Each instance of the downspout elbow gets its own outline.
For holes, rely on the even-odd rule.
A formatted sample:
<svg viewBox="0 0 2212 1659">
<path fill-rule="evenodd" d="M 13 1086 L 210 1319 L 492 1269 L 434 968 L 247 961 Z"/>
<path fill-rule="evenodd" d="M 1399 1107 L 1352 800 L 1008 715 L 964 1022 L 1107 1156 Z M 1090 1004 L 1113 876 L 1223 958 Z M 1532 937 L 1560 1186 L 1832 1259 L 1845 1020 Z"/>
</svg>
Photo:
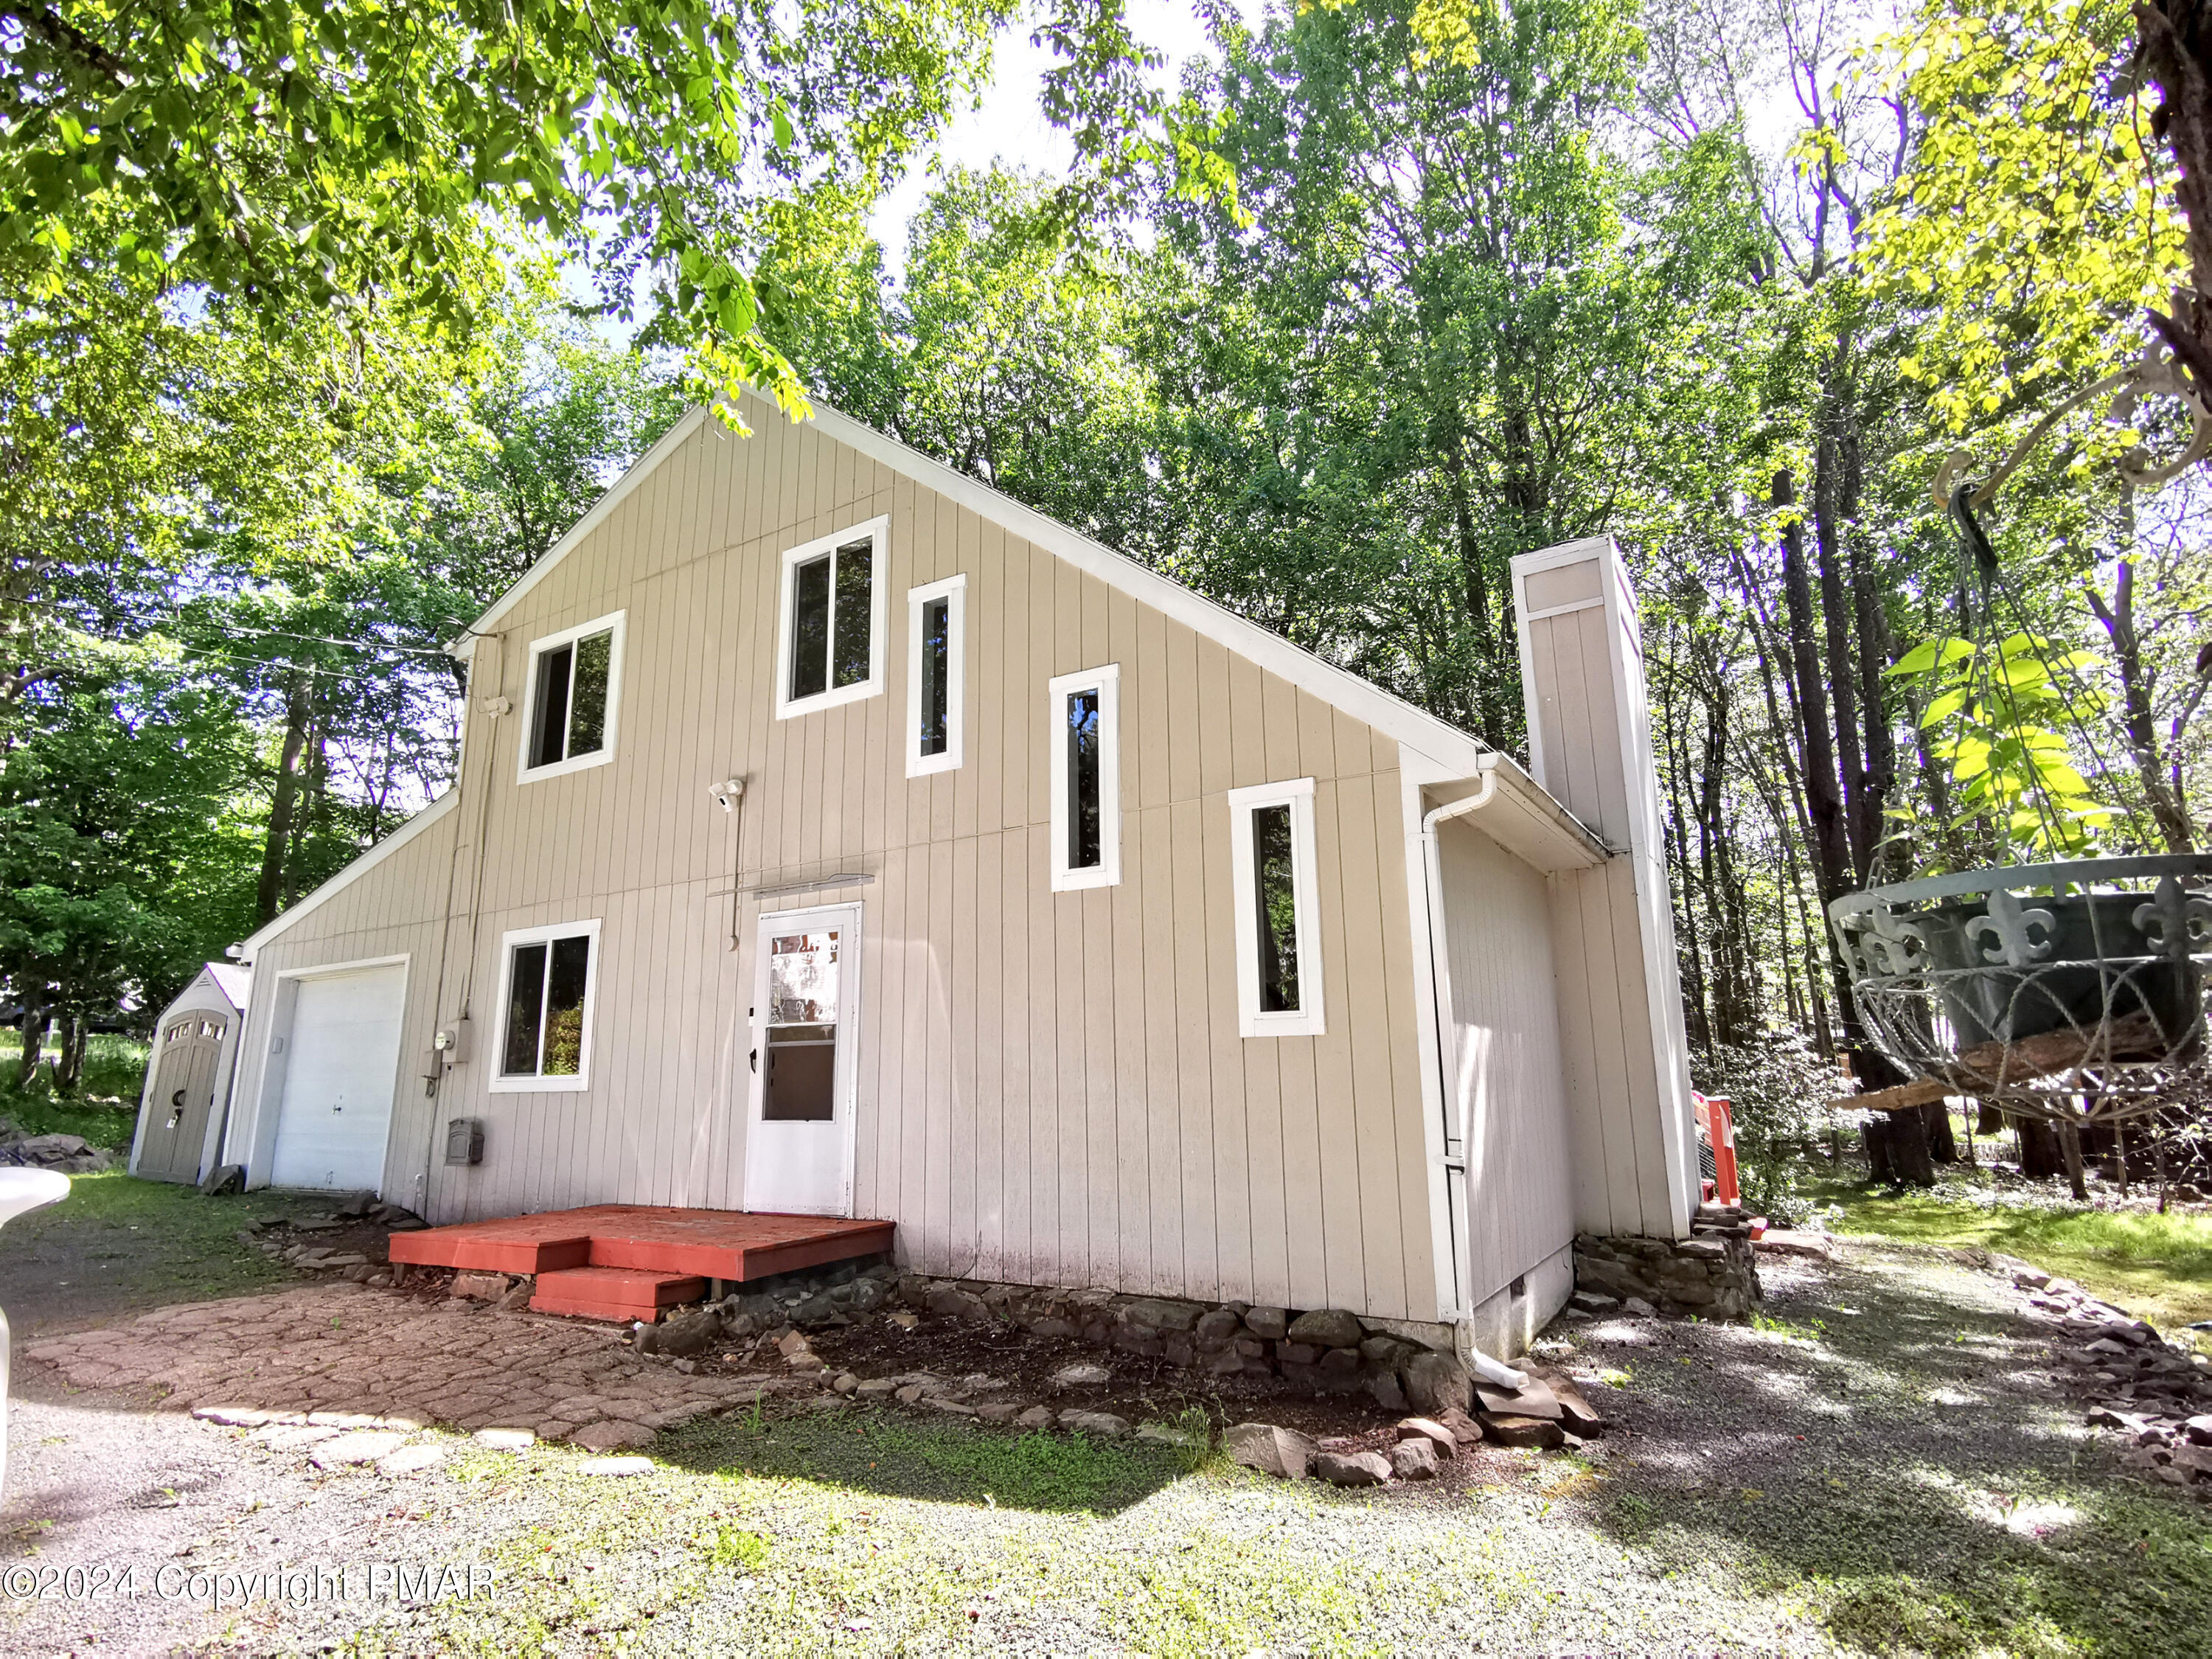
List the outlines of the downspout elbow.
<svg viewBox="0 0 2212 1659">
<path fill-rule="evenodd" d="M 1495 794 L 1497 770 L 1500 757 L 1497 753 L 1486 753 L 1479 759 L 1478 767 L 1480 782 L 1473 793 L 1431 810 L 1424 816 L 1421 832 L 1425 841 L 1433 848 L 1437 825 L 1442 822 L 1471 813 L 1486 805 Z"/>
<path fill-rule="evenodd" d="M 1485 1353 L 1474 1345 L 1473 1321 L 1462 1318 L 1455 1324 L 1455 1346 L 1461 1362 L 1476 1380 L 1517 1393 L 1528 1386 L 1528 1376 Z"/>
</svg>

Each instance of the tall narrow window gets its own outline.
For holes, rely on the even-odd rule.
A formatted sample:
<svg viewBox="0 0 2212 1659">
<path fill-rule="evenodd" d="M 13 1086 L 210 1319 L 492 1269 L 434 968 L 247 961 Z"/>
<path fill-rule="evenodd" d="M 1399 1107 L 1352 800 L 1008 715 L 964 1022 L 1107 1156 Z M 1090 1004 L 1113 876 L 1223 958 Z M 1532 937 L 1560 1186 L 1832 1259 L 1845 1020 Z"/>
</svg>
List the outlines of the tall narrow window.
<svg viewBox="0 0 2212 1659">
<path fill-rule="evenodd" d="M 498 1091 L 584 1088 L 587 1080 L 599 925 L 598 921 L 515 931 L 505 935 L 500 1071 L 490 1085 Z"/>
<path fill-rule="evenodd" d="M 1095 869 L 1102 860 L 1100 795 L 1102 763 L 1099 694 L 1095 687 L 1070 691 L 1066 697 L 1066 730 L 1068 805 L 1066 861 L 1072 872 Z"/>
<path fill-rule="evenodd" d="M 955 769 L 962 764 L 964 688 L 964 605 L 966 578 L 964 574 L 910 590 L 908 668 L 908 776 L 915 776 Z"/>
<path fill-rule="evenodd" d="M 1255 806 L 1251 812 L 1255 872 L 1256 946 L 1258 952 L 1259 1009 L 1261 1012 L 1297 1012 L 1300 1009 L 1291 811 L 1288 803 Z"/>
<path fill-rule="evenodd" d="M 1239 937 L 1236 942 L 1242 1034 L 1246 1036 L 1320 1035 L 1324 1031 L 1315 863 L 1315 781 L 1310 778 L 1230 791 L 1234 908 Z"/>
<path fill-rule="evenodd" d="M 532 642 L 527 704 L 528 723 L 524 739 L 520 771 L 525 780 L 592 766 L 611 758 L 623 614 L 617 614 Z"/>
<path fill-rule="evenodd" d="M 1118 714 L 1118 665 L 1053 679 L 1048 687 L 1051 732 L 1053 885 L 1054 891 L 1112 884 L 1119 882 Z"/>
<path fill-rule="evenodd" d="M 779 718 L 842 702 L 880 690 L 883 625 L 881 583 L 885 520 L 882 519 L 791 550 L 784 555 L 777 690 Z"/>
</svg>

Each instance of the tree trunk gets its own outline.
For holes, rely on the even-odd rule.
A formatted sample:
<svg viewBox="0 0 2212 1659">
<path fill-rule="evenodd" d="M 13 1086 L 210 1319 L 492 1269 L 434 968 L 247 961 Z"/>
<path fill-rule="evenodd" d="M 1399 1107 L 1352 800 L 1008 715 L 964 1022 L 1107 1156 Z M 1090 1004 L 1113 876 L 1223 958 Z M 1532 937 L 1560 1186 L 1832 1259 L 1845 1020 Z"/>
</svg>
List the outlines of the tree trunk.
<svg viewBox="0 0 2212 1659">
<path fill-rule="evenodd" d="M 82 1013 L 72 1013 L 64 1018 L 62 1029 L 62 1048 L 55 1069 L 56 1092 L 73 1097 L 79 1091 L 88 1036 L 88 1020 Z"/>
<path fill-rule="evenodd" d="M 2078 1200 L 2086 1200 L 2088 1196 L 2078 1128 L 2072 1122 L 2057 1125 L 2057 1133 L 2072 1196 Z"/>
<path fill-rule="evenodd" d="M 1929 1146 L 1925 1119 L 1921 1113 L 1908 1111 L 1876 1114 L 1865 1130 L 1875 1179 L 1895 1185 L 1927 1188 L 1936 1185 L 1936 1176 Z"/>
<path fill-rule="evenodd" d="M 1939 1102 L 1923 1109 L 1920 1115 L 1923 1120 L 1924 1137 L 1930 1158 L 1936 1162 L 1951 1164 L 1960 1161 L 1947 1103 Z"/>
<path fill-rule="evenodd" d="M 2027 1177 L 2041 1180 L 2052 1178 L 2065 1172 L 2065 1162 L 2056 1127 L 2045 1119 L 2022 1117 L 2016 1123 L 2020 1141 L 2021 1173 Z"/>
<path fill-rule="evenodd" d="M 306 743 L 309 709 L 306 676 L 295 670 L 289 684 L 285 732 L 274 786 L 262 866 L 257 887 L 257 901 L 259 920 L 265 923 L 277 915 L 283 892 L 285 867 L 291 839 L 298 782 L 298 764 Z"/>
<path fill-rule="evenodd" d="M 42 1057 L 44 1036 L 49 1012 L 44 1006 L 34 1002 L 27 1002 L 21 1021 L 21 1047 L 16 1080 L 17 1090 L 27 1090 L 34 1078 Z"/>
<path fill-rule="evenodd" d="M 2193 831 L 2184 802 L 2170 777 L 2167 762 L 2160 746 L 2151 674 L 2145 668 L 2133 611 L 2134 571 L 2131 562 L 2124 558 L 2118 562 L 2113 597 L 2109 605 L 2093 586 L 2087 591 L 2089 603 L 2111 639 L 2115 665 L 2122 692 L 2122 728 L 2146 801 L 2169 854 L 2187 854 L 2195 851 Z"/>
</svg>

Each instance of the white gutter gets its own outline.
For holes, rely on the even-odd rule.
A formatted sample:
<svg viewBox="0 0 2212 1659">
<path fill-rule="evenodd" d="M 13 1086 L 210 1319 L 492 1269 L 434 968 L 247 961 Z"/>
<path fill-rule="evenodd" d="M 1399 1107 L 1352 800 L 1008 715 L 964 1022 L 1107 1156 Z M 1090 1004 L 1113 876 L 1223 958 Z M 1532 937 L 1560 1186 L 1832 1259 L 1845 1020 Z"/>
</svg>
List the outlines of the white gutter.
<svg viewBox="0 0 2212 1659">
<path fill-rule="evenodd" d="M 1474 793 L 1428 811 L 1423 817 L 1420 832 L 1425 866 L 1425 902 L 1429 921 L 1432 994 L 1442 1098 L 1450 1111 L 1452 1080 L 1449 1056 L 1452 1052 L 1445 1026 L 1445 989 L 1437 981 L 1437 962 L 1449 950 L 1440 921 L 1442 876 L 1437 827 L 1441 823 L 1475 812 L 1489 804 L 1496 793 L 1499 755 L 1490 751 L 1478 760 L 1480 783 Z M 1529 1377 L 1480 1351 L 1474 1343 L 1474 1322 L 1463 1304 L 1455 1325 L 1455 1346 L 1458 1357 L 1475 1377 L 1494 1387 L 1518 1391 L 1526 1387 Z M 1445 1138 L 1447 1168 L 1454 1165 L 1449 1133 Z M 1466 1286 L 1455 1287 L 1455 1302 L 1464 1303 Z M 1458 1270 L 1458 1253 L 1455 1250 L 1455 1275 Z M 1464 1176 L 1463 1160 L 1457 1164 Z"/>
</svg>

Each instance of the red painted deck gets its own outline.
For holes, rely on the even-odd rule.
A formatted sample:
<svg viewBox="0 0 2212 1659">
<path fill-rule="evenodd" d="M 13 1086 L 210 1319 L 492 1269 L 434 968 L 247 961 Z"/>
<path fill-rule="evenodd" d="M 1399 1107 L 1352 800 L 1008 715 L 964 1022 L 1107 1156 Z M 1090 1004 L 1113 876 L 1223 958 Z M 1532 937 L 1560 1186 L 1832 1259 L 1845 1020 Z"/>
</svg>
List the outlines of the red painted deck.
<svg viewBox="0 0 2212 1659">
<path fill-rule="evenodd" d="M 402 1263 L 540 1276 L 532 1306 L 538 1310 L 602 1318 L 655 1320 L 662 1310 L 703 1294 L 708 1278 L 740 1282 L 889 1251 L 896 1224 L 886 1221 L 636 1206 L 607 1205 L 439 1227 L 390 1237 L 390 1261 Z"/>
</svg>

